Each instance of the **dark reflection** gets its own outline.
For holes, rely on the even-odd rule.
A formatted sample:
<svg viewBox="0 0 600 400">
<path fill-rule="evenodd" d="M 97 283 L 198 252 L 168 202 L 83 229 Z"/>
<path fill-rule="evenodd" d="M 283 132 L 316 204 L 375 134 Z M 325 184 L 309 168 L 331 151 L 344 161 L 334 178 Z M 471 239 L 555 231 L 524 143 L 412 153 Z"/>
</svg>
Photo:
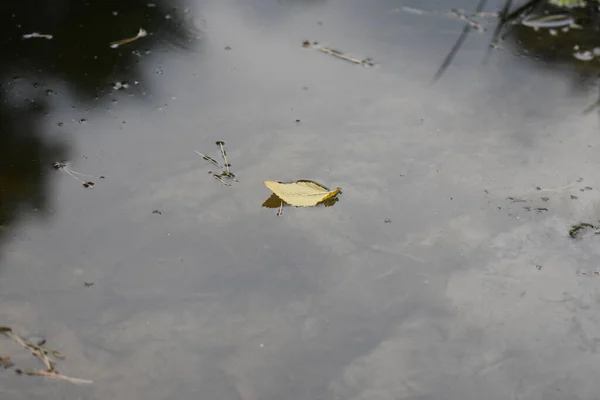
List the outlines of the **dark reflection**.
<svg viewBox="0 0 600 400">
<path fill-rule="evenodd" d="M 8 228 L 20 212 L 29 209 L 44 210 L 48 191 L 48 175 L 52 170 L 48 167 L 54 159 L 61 158 L 66 155 L 64 149 L 59 145 L 46 140 L 41 136 L 37 126 L 37 119 L 44 111 L 39 108 L 25 108 L 21 109 L 9 108 L 3 103 L 0 107 L 0 240 L 2 240 L 8 232 Z"/>
<path fill-rule="evenodd" d="M 510 11 L 501 23 L 505 27 L 498 43 L 492 44 L 527 56 L 542 63 L 545 67 L 559 69 L 567 72 L 573 79 L 574 87 L 578 89 L 585 89 L 596 82 L 600 69 L 600 12 L 596 1 L 581 2 L 563 0 L 561 4 L 581 5 L 574 7 L 568 7 L 554 4 L 549 1 L 534 0 L 526 2 Z"/>
<path fill-rule="evenodd" d="M 108 2 L 97 0 L 87 2 L 74 0 L 52 1 L 41 1 L 4 2 L 0 7 L 0 40 L 4 54 L 0 63 L 0 74 L 5 78 L 9 76 L 20 76 L 26 78 L 37 78 L 40 86 L 45 83 L 65 82 L 76 96 L 76 100 L 90 100 L 112 89 L 115 80 L 132 82 L 143 78 L 137 65 L 145 55 L 160 45 L 176 46 L 183 49 L 190 43 L 191 37 L 182 8 L 169 1 L 134 1 Z M 115 49 L 110 48 L 111 42 L 135 36 L 142 27 L 149 35 L 139 40 Z M 53 39 L 36 38 L 23 39 L 23 35 L 32 33 L 51 34 Z"/>
<path fill-rule="evenodd" d="M 488 62 L 490 56 L 494 49 L 506 50 L 516 55 L 523 56 L 535 61 L 541 66 L 562 71 L 573 80 L 573 87 L 578 90 L 583 90 L 596 83 L 600 70 L 600 4 L 596 1 L 568 0 L 534 0 L 522 1 L 504 0 L 501 7 L 497 12 L 496 25 L 492 32 L 492 37 L 489 50 L 484 58 L 484 63 Z M 441 78 L 471 31 L 478 28 L 486 0 L 479 0 L 476 9 L 470 14 L 464 16 L 466 21 L 463 31 L 445 58 L 434 77 L 434 81 Z"/>
<path fill-rule="evenodd" d="M 434 82 L 440 79 L 454 58 L 456 54 L 466 39 L 468 35 L 474 27 L 473 20 L 469 20 L 464 26 L 461 34 L 452 48 L 442 63 L 435 75 L 433 80 Z M 487 2 L 487 0 L 479 0 L 479 1 L 475 10 L 474 15 L 481 13 Z"/>
<path fill-rule="evenodd" d="M 121 87 L 132 93 L 148 92 L 150 88 L 138 65 L 153 51 L 166 47 L 173 51 L 188 51 L 196 34 L 187 20 L 183 5 L 173 1 L 161 0 L 136 0 L 119 2 L 66 0 L 12 1 L 0 2 L 0 42 L 3 46 L 0 61 L 0 240 L 6 236 L 9 228 L 22 213 L 34 209 L 43 215 L 49 195 L 48 178 L 53 171 L 52 164 L 68 157 L 67 149 L 56 132 L 45 131 L 57 122 L 47 118 L 55 110 L 51 105 L 68 103 L 68 107 L 93 103 L 94 107 L 111 98 L 106 95 Z M 142 27 L 148 36 L 116 48 L 109 47 L 111 42 L 135 36 Z M 32 34 L 51 35 L 38 37 L 23 36 Z M 61 96 L 63 101 L 53 101 Z M 61 131 L 60 126 L 52 131 Z"/>
<path fill-rule="evenodd" d="M 284 208 L 290 205 L 284 201 L 279 197 L 275 194 L 272 194 L 268 199 L 263 202 L 262 206 L 266 208 L 276 209 L 281 207 L 282 203 Z M 330 207 L 334 205 L 339 201 L 339 197 L 332 197 L 316 205 L 319 206 Z"/>
</svg>

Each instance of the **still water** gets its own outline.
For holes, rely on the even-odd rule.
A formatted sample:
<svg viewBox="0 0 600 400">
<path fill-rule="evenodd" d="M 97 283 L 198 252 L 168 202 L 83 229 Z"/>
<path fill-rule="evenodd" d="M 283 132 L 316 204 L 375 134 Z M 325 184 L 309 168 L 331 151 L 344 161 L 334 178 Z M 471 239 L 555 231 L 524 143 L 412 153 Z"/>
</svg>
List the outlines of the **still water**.
<svg viewBox="0 0 600 400">
<path fill-rule="evenodd" d="M 600 201 L 598 114 L 592 106 L 598 97 L 597 64 L 572 58 L 574 44 L 593 52 L 593 40 L 519 26 L 504 28 L 500 45 L 489 51 L 498 17 L 480 17 L 436 82 L 432 81 L 469 21 L 447 13 L 452 9 L 476 10 L 478 0 L 403 0 L 261 0 L 131 1 L 122 4 L 28 1 L 0 6 L 0 239 L 0 323 L 25 337 L 41 337 L 67 357 L 58 363 L 61 374 L 94 380 L 87 386 L 0 370 L 0 399 L 208 399 L 255 400 L 596 399 L 599 391 L 597 353 L 599 349 L 597 237 L 569 238 L 570 227 L 583 222 L 597 225 Z M 334 207 L 285 208 L 282 215 L 260 205 L 271 195 L 263 180 L 291 181 L 311 179 L 342 191 Z M 201 152 L 221 162 L 217 141 L 223 141 L 237 181 L 226 187 L 208 173 L 216 168 L 194 152 Z M 0 355 L 9 354 L 17 366 L 40 368 L 27 352 L 6 338 L 0 338 Z M 374 66 L 355 64 L 317 49 L 335 49 L 358 60 L 371 59 Z M 506 1 L 489 0 L 481 11 L 499 13 Z M 110 44 L 136 35 L 141 27 L 148 35 L 114 48 Z M 53 37 L 22 38 L 32 32 Z"/>
</svg>

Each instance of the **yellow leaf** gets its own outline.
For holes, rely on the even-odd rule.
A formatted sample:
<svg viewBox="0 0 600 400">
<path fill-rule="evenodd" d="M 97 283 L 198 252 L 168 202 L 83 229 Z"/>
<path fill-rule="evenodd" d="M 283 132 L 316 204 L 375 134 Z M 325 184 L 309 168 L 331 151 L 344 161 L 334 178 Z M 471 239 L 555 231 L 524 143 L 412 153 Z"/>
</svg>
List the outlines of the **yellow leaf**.
<svg viewBox="0 0 600 400">
<path fill-rule="evenodd" d="M 289 183 L 285 183 L 273 181 L 264 181 L 264 184 L 277 196 L 286 203 L 295 206 L 303 207 L 314 206 L 338 195 L 342 189 L 339 187 L 332 191 L 312 181 L 303 180 Z"/>
</svg>

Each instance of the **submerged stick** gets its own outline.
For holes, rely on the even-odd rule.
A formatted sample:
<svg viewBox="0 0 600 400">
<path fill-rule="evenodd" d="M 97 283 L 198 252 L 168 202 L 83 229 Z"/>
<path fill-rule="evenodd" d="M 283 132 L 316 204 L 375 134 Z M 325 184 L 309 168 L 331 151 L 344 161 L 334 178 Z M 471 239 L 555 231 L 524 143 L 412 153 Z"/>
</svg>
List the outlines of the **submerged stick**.
<svg viewBox="0 0 600 400">
<path fill-rule="evenodd" d="M 19 336 L 11 331 L 3 331 L 4 334 L 29 351 L 45 365 L 48 371 L 55 371 L 55 362 L 46 355 L 53 352 L 50 350 L 27 342 Z"/>
<path fill-rule="evenodd" d="M 30 376 L 41 376 L 70 382 L 76 384 L 93 384 L 93 381 L 91 380 L 76 378 L 60 374 L 55 371 L 34 370 L 24 371 L 19 371 L 23 374 Z"/>
<path fill-rule="evenodd" d="M 194 152 L 199 155 L 203 157 L 206 160 L 212 163 L 218 167 L 222 169 L 224 168 L 217 162 L 217 161 L 210 157 L 201 153 L 200 152 L 195 150 Z"/>
<path fill-rule="evenodd" d="M 87 188 L 91 188 L 95 186 L 95 183 L 91 181 L 85 181 L 75 175 L 78 175 L 84 177 L 90 177 L 93 175 L 83 174 L 75 171 L 69 168 L 67 162 L 62 161 L 53 163 L 53 168 L 57 170 L 66 172 L 70 176 L 80 182 L 83 186 Z"/>
<path fill-rule="evenodd" d="M 483 64 L 487 66 L 491 53 L 492 49 L 499 45 L 499 37 L 503 27 L 508 22 L 506 19 L 512 5 L 512 0 L 505 0 L 504 6 L 500 14 L 500 18 L 492 36 L 489 46 L 484 57 Z"/>
<path fill-rule="evenodd" d="M 543 191 L 554 192 L 564 190 L 569 188 L 573 186 L 577 183 L 581 182 L 582 181 L 578 180 L 574 182 L 565 186 L 556 188 L 539 188 L 538 191 Z"/>
<path fill-rule="evenodd" d="M 18 335 L 13 332 L 11 328 L 7 327 L 0 327 L 0 333 L 10 338 L 25 349 L 30 351 L 32 355 L 39 359 L 45 366 L 47 370 L 39 370 L 23 371 L 19 369 L 15 370 L 19 374 L 24 374 L 30 376 L 43 376 L 66 381 L 77 384 L 92 384 L 94 381 L 66 376 L 59 373 L 56 368 L 56 362 L 49 357 L 48 354 L 61 359 L 65 358 L 58 352 L 35 344 L 30 343 Z"/>
<path fill-rule="evenodd" d="M 32 32 L 34 33 L 26 34 L 22 35 L 23 40 L 24 39 L 38 38 L 42 38 L 49 39 L 47 40 L 53 39 L 53 35 L 49 34 L 41 34 L 37 32 Z"/>
<path fill-rule="evenodd" d="M 504 15 L 505 22 L 508 22 L 519 17 L 519 16 L 528 11 L 537 5 L 537 4 L 541 2 L 541 0 L 531 0 L 517 8 L 509 14 L 505 16 Z"/>
<path fill-rule="evenodd" d="M 209 174 L 226 186 L 232 186 L 230 183 L 226 182 L 223 178 L 229 179 L 235 182 L 239 182 L 235 178 L 235 176 L 230 170 L 231 165 L 229 163 L 223 141 L 217 141 L 216 145 L 220 147 L 221 157 L 223 158 L 224 164 L 222 165 L 215 160 L 211 157 L 204 154 L 196 150 L 194 152 L 199 155 L 205 160 L 220 168 L 221 172 L 218 174 L 212 171 L 209 171 Z"/>
<path fill-rule="evenodd" d="M 448 54 L 442 63 L 440 67 L 434 76 L 433 81 L 434 83 L 440 79 L 443 75 L 448 67 L 451 63 L 456 54 L 466 39 L 472 27 L 471 23 L 466 23 L 461 34 Z M 479 0 L 475 13 L 481 12 L 488 0 Z"/>
<path fill-rule="evenodd" d="M 228 174 L 226 176 L 230 174 L 229 167 L 230 166 L 227 159 L 226 154 L 226 152 L 224 148 L 224 142 L 222 141 L 217 141 L 216 143 L 220 148 L 222 157 L 224 161 L 225 172 Z"/>
<path fill-rule="evenodd" d="M 139 38 L 147 36 L 147 32 L 142 28 L 140 28 L 137 35 L 133 37 L 120 40 L 110 43 L 110 47 L 112 48 L 116 48 L 123 45 L 133 42 L 139 39 Z"/>
<path fill-rule="evenodd" d="M 356 64 L 363 65 L 368 65 L 372 66 L 373 64 L 370 59 L 361 60 L 359 59 L 348 56 L 341 52 L 336 50 L 321 46 L 316 46 L 314 48 L 320 51 L 333 56 Z"/>
<path fill-rule="evenodd" d="M 212 171 L 209 171 L 209 175 L 210 173 L 214 178 L 218 180 L 226 186 L 231 187 L 231 184 L 230 184 L 222 179 L 222 175 L 221 174 L 217 174 Z"/>
</svg>

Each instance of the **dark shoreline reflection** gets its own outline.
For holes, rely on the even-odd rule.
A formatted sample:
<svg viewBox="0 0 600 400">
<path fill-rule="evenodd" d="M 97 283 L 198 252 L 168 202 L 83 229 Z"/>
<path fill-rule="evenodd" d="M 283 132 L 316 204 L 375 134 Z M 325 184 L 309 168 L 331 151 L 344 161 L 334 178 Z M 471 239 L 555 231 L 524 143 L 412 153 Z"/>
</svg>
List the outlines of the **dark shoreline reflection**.
<svg viewBox="0 0 600 400">
<path fill-rule="evenodd" d="M 513 13 L 507 16 L 502 37 L 502 41 L 509 49 L 525 56 L 539 63 L 543 63 L 545 68 L 557 70 L 569 76 L 576 91 L 585 91 L 597 84 L 597 78 L 600 73 L 600 13 L 595 2 L 589 2 L 583 7 L 575 7 L 571 8 L 555 6 L 546 1 L 535 0 L 526 2 L 520 7 L 513 7 Z M 552 23 L 557 26 L 529 26 L 549 16 L 556 17 Z M 514 12 L 520 9 L 521 13 Z"/>
<path fill-rule="evenodd" d="M 0 3 L 0 42 L 3 52 L 0 62 L 0 242 L 4 239 L 21 214 L 35 209 L 42 216 L 47 211 L 50 194 L 49 180 L 53 162 L 67 158 L 69 146 L 54 132 L 47 132 L 45 126 L 55 125 L 46 118 L 54 112 L 57 104 L 70 107 L 76 104 L 84 106 L 95 107 L 109 99 L 115 82 L 126 84 L 130 94 L 152 91 L 143 76 L 140 66 L 146 56 L 156 50 L 165 48 L 177 51 L 190 51 L 197 35 L 188 20 L 184 4 L 166 0 L 137 0 L 113 2 L 94 0 L 85 2 L 76 0 L 48 1 L 38 0 L 10 1 Z M 148 32 L 147 36 L 117 48 L 110 48 L 111 42 L 135 36 L 141 27 Z M 23 38 L 34 33 L 52 36 Z"/>
</svg>

